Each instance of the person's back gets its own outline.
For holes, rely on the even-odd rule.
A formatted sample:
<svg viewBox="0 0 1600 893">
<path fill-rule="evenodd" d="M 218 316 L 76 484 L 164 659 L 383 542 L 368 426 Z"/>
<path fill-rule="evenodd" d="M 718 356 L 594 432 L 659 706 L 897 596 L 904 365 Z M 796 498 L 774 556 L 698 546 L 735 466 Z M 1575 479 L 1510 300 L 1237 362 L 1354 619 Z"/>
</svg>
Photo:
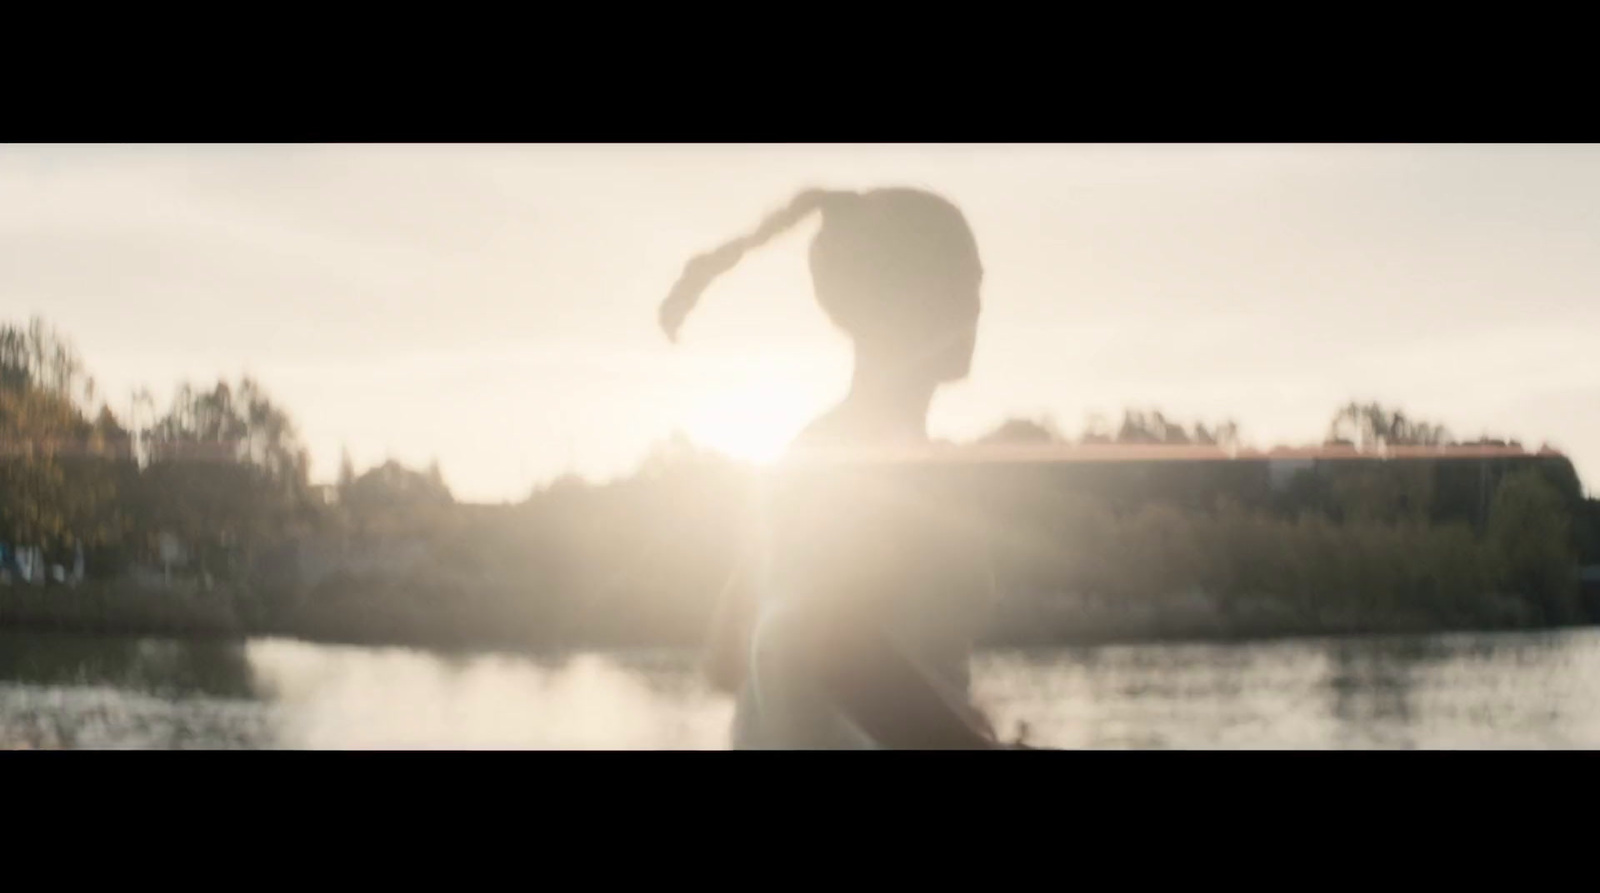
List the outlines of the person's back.
<svg viewBox="0 0 1600 893">
<path fill-rule="evenodd" d="M 829 705 L 834 702 L 813 683 L 819 658 L 811 649 L 838 647 L 840 653 L 820 655 L 820 660 L 849 661 L 843 642 L 860 642 L 860 630 L 875 631 L 955 709 L 968 709 L 970 646 L 986 617 L 992 591 L 984 532 L 955 481 L 937 464 L 836 454 L 809 458 L 803 450 L 769 474 L 766 496 L 767 554 L 755 583 L 760 605 L 751 639 L 751 673 L 741 713 L 757 712 L 785 730 L 769 746 L 828 746 L 801 742 L 835 740 L 869 746 L 876 742 Z M 803 633 L 813 624 L 826 625 L 821 644 Z"/>
<path fill-rule="evenodd" d="M 992 737 L 967 700 L 967 660 L 974 615 L 988 595 L 980 528 L 965 522 L 959 499 L 942 492 L 936 467 L 927 464 L 926 414 L 937 386 L 966 376 L 974 344 L 981 272 L 974 241 L 959 211 L 938 196 L 915 190 L 893 189 L 864 193 L 805 192 L 747 236 L 693 260 L 663 306 L 660 319 L 671 338 L 712 277 L 732 267 L 743 254 L 819 210 L 824 220 L 810 253 L 816 292 L 823 309 L 856 345 L 856 366 L 851 392 L 839 407 L 812 425 L 766 482 L 763 505 L 765 538 L 753 579 L 756 599 L 746 617 L 731 613 L 742 678 L 735 734 L 736 748 L 993 747 Z"/>
</svg>

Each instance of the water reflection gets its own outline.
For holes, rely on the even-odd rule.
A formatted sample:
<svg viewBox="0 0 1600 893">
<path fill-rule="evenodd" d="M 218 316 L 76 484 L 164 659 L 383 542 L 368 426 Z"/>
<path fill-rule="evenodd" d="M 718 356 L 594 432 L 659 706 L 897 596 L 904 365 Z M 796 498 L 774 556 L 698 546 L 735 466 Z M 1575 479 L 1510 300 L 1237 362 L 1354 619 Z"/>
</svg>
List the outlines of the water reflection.
<svg viewBox="0 0 1600 893">
<path fill-rule="evenodd" d="M 1325 646 L 1330 665 L 1325 688 L 1329 696 L 1329 711 L 1337 722 L 1335 734 L 1340 746 L 1409 749 L 1418 746 L 1415 738 L 1416 712 L 1413 702 L 1416 676 L 1424 665 L 1448 660 L 1451 652 L 1440 640 L 1404 638 L 1330 642 Z"/>
<path fill-rule="evenodd" d="M 231 642 L 101 638 L 92 636 L 7 634 L 0 637 L 0 741 L 0 747 L 35 748 L 103 748 L 274 747 L 274 722 L 262 709 L 253 669 L 243 645 Z"/>
<path fill-rule="evenodd" d="M 240 644 L 0 634 L 0 747 L 174 748 L 717 749 L 725 748 L 732 705 L 703 686 L 692 657 L 672 652 L 613 654 L 436 654 L 413 650 L 325 646 L 277 639 Z M 1593 747 L 1600 742 L 1600 710 L 1589 693 L 1600 677 L 1600 632 L 1586 630 L 1557 634 L 1288 641 L 1242 645 L 1181 645 L 1029 650 L 983 654 L 974 665 L 975 694 L 1007 735 L 1026 722 L 1032 743 L 1068 748 L 1340 748 Z"/>
<path fill-rule="evenodd" d="M 980 661 L 978 692 L 1004 730 L 1026 721 L 1038 741 L 1072 748 L 1301 749 L 1591 748 L 1600 745 L 1600 708 L 1586 692 L 1600 677 L 1600 632 L 1583 630 L 1557 633 L 1395 637 L 1221 645 L 1148 646 L 993 654 Z"/>
<path fill-rule="evenodd" d="M 283 715 L 283 739 L 292 746 L 312 748 L 629 749 L 712 749 L 722 746 L 732 707 L 706 689 L 681 657 L 673 670 L 639 657 L 621 661 L 591 654 L 551 655 L 537 660 L 517 655 L 484 655 L 448 666 L 427 653 L 403 649 L 331 648 L 286 641 L 252 642 L 249 654 L 260 678 L 275 691 L 275 704 Z"/>
<path fill-rule="evenodd" d="M 229 698 L 252 698 L 258 694 L 245 644 L 223 640 L 184 640 L 117 638 L 77 635 L 0 634 L 0 680 L 37 686 L 107 686 L 174 699 L 199 695 Z"/>
</svg>

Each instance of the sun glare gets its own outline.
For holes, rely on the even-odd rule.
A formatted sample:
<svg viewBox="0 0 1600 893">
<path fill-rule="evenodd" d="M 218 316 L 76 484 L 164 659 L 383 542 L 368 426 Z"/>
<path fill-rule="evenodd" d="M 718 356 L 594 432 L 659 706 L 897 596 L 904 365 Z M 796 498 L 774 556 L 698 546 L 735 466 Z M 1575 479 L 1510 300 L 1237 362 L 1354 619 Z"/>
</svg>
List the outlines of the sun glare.
<svg viewBox="0 0 1600 893">
<path fill-rule="evenodd" d="M 695 443 L 738 460 L 763 465 L 777 461 L 804 424 L 812 407 L 801 396 L 786 389 L 770 392 L 753 386 L 736 392 L 720 394 L 692 412 L 685 425 L 686 433 Z"/>
</svg>

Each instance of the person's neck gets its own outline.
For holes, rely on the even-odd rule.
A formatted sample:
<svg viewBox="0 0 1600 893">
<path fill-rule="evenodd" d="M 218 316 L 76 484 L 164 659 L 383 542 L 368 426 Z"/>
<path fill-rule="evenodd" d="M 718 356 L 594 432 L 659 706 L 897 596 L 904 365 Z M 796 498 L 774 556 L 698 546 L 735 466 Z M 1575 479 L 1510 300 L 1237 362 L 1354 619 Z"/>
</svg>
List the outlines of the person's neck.
<svg viewBox="0 0 1600 893">
<path fill-rule="evenodd" d="M 906 374 L 904 365 L 876 363 L 867 358 L 858 356 L 850 392 L 840 407 L 840 412 L 850 418 L 856 430 L 874 440 L 924 442 L 927 438 L 927 417 L 938 382 Z"/>
</svg>

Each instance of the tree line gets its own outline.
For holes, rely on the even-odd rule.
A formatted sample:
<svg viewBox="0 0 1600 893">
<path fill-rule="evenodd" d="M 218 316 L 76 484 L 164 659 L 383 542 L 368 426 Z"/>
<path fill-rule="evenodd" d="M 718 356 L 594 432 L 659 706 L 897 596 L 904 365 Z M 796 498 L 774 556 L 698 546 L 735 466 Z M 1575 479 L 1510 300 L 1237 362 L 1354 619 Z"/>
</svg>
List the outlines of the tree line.
<svg viewBox="0 0 1600 893">
<path fill-rule="evenodd" d="M 290 415 L 253 379 L 181 384 L 162 408 L 144 391 L 121 417 L 103 402 L 73 345 L 38 319 L 0 329 L 0 542 L 38 547 L 57 563 L 85 550 L 90 579 L 71 587 L 14 585 L 0 589 L 0 625 L 220 635 L 278 634 L 325 640 L 461 647 L 693 644 L 706 626 L 740 541 L 753 523 L 749 493 L 756 470 L 676 438 L 663 443 L 629 476 L 602 483 L 562 477 L 509 506 L 469 505 L 454 500 L 437 465 L 417 470 L 391 461 L 358 473 L 346 456 L 332 485 L 309 480 L 307 454 Z M 994 643 L 1533 626 L 1593 621 L 1575 578 L 1579 565 L 1600 563 L 1600 503 L 1586 498 L 1571 462 L 1557 455 L 1529 454 L 1477 460 L 1351 460 L 1305 465 L 1283 478 L 1262 462 L 1097 462 L 979 467 L 965 486 L 964 507 L 1004 532 L 993 559 L 1002 594 L 990 638 Z M 978 443 L 1239 445 L 1241 427 L 1232 421 L 1184 423 L 1147 408 L 1127 411 L 1116 423 L 1098 416 L 1069 438 L 1048 420 L 1008 419 Z M 1375 403 L 1351 403 L 1334 411 L 1324 441 L 1367 455 L 1391 446 L 1516 442 L 1458 440 L 1442 426 Z"/>
</svg>

